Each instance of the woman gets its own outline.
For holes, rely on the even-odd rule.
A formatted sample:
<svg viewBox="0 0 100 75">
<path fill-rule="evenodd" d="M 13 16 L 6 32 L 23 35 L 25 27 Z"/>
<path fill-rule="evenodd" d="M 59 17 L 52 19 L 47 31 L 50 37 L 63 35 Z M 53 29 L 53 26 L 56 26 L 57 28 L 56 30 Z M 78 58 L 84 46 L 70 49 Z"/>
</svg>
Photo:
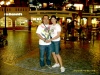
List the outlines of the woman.
<svg viewBox="0 0 100 75">
<path fill-rule="evenodd" d="M 57 22 L 56 16 L 54 15 L 51 16 L 51 22 L 52 24 L 50 28 L 51 33 L 50 31 L 51 35 L 52 39 L 51 38 L 52 44 L 52 51 L 53 49 L 52 54 L 55 61 L 55 63 L 52 67 L 52 68 L 61 67 L 60 70 L 61 68 L 61 72 L 64 72 L 65 71 L 65 67 L 64 69 L 62 62 L 62 59 L 59 53 L 60 47 L 60 39 L 61 27 Z"/>
</svg>

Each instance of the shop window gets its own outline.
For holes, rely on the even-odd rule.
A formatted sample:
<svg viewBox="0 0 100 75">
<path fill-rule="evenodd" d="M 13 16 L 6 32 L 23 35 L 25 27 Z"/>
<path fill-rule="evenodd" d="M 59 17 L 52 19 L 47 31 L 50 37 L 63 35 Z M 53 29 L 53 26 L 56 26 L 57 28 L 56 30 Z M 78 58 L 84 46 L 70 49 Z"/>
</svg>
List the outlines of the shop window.
<svg viewBox="0 0 100 75">
<path fill-rule="evenodd" d="M 67 23 L 69 23 L 73 20 L 71 18 L 67 18 Z"/>
<path fill-rule="evenodd" d="M 41 17 L 31 17 L 32 27 L 38 26 L 40 23 L 41 25 L 42 19 Z"/>
<path fill-rule="evenodd" d="M 12 27 L 12 19 L 11 19 L 8 17 L 6 17 L 6 27 Z M 0 19 L 0 27 L 4 27 L 5 25 L 5 17 L 4 17 Z"/>
<path fill-rule="evenodd" d="M 81 25 L 86 28 L 87 24 L 87 20 L 88 22 L 87 18 L 82 18 L 81 21 Z"/>
<path fill-rule="evenodd" d="M 90 23 L 92 23 L 92 27 L 97 27 L 97 22 L 98 24 L 97 18 L 92 18 L 92 22 Z"/>
<path fill-rule="evenodd" d="M 24 17 L 20 17 L 18 18 L 17 18 L 15 22 L 15 26 L 22 26 L 27 27 L 28 25 L 28 19 Z"/>
</svg>

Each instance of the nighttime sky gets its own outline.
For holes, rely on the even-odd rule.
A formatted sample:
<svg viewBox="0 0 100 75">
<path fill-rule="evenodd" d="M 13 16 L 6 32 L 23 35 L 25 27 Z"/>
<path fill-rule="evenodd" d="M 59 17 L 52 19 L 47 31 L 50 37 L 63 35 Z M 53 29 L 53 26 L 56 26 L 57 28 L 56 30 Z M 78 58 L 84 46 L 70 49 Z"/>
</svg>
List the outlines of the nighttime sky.
<svg viewBox="0 0 100 75">
<path fill-rule="evenodd" d="M 49 2 L 60 3 L 64 1 L 65 0 L 38 0 L 36 1 L 43 2 Z"/>
</svg>

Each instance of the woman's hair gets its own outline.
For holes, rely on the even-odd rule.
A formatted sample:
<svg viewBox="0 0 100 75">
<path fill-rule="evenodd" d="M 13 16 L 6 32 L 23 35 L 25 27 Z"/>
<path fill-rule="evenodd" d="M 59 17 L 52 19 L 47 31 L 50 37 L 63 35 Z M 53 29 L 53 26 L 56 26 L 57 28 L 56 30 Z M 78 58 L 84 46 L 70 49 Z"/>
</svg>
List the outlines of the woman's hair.
<svg viewBox="0 0 100 75">
<path fill-rule="evenodd" d="M 57 23 L 57 19 L 55 15 L 53 15 L 52 14 L 51 19 L 54 18 L 56 19 L 56 23 Z"/>
<path fill-rule="evenodd" d="M 51 18 L 53 18 L 57 19 L 55 15 L 52 15 Z"/>
<path fill-rule="evenodd" d="M 59 19 L 61 18 L 57 18 L 57 21 L 61 20 Z"/>
</svg>

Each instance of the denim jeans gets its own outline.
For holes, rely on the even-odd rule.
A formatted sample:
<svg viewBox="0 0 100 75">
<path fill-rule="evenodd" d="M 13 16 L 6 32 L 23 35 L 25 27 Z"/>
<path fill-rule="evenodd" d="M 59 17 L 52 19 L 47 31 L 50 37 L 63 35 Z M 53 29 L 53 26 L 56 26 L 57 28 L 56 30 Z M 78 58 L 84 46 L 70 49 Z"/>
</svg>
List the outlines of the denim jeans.
<svg viewBox="0 0 100 75">
<path fill-rule="evenodd" d="M 51 49 L 52 47 L 52 52 L 55 52 L 55 54 L 59 54 L 60 50 L 60 41 L 52 41 L 51 47 L 52 45 Z"/>
<path fill-rule="evenodd" d="M 51 45 L 39 45 L 40 51 L 40 65 L 41 67 L 45 66 L 44 56 L 46 52 L 46 63 L 47 65 L 51 65 Z"/>
</svg>

